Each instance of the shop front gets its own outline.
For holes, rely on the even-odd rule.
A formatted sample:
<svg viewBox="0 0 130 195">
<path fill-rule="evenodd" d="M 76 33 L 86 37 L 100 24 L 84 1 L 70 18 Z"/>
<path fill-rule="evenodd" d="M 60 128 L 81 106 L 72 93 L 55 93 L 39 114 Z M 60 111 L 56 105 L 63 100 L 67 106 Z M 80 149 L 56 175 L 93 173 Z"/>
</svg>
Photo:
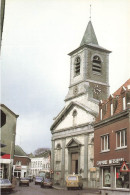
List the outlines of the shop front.
<svg viewBox="0 0 130 195">
<path fill-rule="evenodd" d="M 21 166 L 18 166 L 14 165 L 13 167 L 14 171 L 13 169 L 13 174 L 16 178 L 20 178 L 21 176 Z"/>
<path fill-rule="evenodd" d="M 97 161 L 97 166 L 101 167 L 100 168 L 100 189 L 102 193 L 102 195 L 123 195 L 130 195 L 130 164 L 124 161 L 124 158 L 120 158 L 118 159 L 114 159 L 101 161 Z"/>
</svg>

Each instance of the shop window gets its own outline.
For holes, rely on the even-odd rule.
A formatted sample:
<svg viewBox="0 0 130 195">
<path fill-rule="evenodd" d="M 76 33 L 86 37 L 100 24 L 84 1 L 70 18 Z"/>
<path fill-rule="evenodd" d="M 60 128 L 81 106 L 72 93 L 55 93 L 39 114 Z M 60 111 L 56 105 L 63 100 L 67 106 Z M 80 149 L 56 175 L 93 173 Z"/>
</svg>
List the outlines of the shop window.
<svg viewBox="0 0 130 195">
<path fill-rule="evenodd" d="M 77 76 L 80 74 L 80 61 L 81 61 L 79 56 L 75 59 L 74 66 L 74 75 Z"/>
<path fill-rule="evenodd" d="M 103 182 L 103 187 L 111 187 L 111 179 L 110 172 L 110 168 L 104 168 L 102 169 L 103 173 L 103 181 L 102 184 Z"/>
<path fill-rule="evenodd" d="M 109 140 L 109 134 L 101 136 L 101 150 L 102 152 L 107 151 L 109 151 L 110 147 Z"/>
<path fill-rule="evenodd" d="M 116 167 L 116 175 L 115 173 L 116 179 L 116 188 L 129 188 L 129 172 L 120 172 L 120 168 L 122 167 Z"/>
<path fill-rule="evenodd" d="M 126 128 L 125 130 L 117 131 L 116 134 L 116 148 L 118 149 L 119 148 L 123 148 L 127 146 L 127 133 Z"/>
<path fill-rule="evenodd" d="M 92 63 L 92 68 L 93 72 L 97 73 L 101 73 L 101 60 L 99 56 L 95 55 L 93 58 Z"/>
</svg>

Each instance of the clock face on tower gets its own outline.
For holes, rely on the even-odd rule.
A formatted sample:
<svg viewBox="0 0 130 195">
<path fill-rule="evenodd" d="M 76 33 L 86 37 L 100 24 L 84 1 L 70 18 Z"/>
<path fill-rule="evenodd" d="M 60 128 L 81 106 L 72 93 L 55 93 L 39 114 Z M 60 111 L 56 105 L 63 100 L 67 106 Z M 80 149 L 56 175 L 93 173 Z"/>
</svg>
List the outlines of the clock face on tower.
<svg viewBox="0 0 130 195">
<path fill-rule="evenodd" d="M 97 85 L 95 85 L 93 89 L 93 98 L 99 100 L 100 100 L 101 96 L 101 88 Z"/>
<path fill-rule="evenodd" d="M 76 85 L 73 89 L 73 94 L 76 95 L 77 95 L 78 91 L 78 87 Z"/>
<path fill-rule="evenodd" d="M 98 85 L 97 84 L 94 88 L 94 93 L 97 94 L 101 93 L 101 87 L 100 89 Z"/>
</svg>

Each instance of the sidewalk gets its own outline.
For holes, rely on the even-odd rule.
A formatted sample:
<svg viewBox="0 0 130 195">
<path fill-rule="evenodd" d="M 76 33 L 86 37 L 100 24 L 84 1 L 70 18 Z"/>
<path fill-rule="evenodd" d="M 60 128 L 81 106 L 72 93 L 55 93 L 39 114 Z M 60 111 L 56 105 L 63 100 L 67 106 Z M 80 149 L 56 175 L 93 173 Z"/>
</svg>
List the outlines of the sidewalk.
<svg viewBox="0 0 130 195">
<path fill-rule="evenodd" d="M 84 195 L 100 195 L 101 194 L 99 189 L 86 188 L 82 189 L 86 191 L 82 193 L 80 194 Z M 67 190 L 67 188 L 66 187 L 62 187 L 58 185 L 54 185 L 53 188 L 59 190 Z M 80 191 L 82 192 L 82 190 Z"/>
</svg>

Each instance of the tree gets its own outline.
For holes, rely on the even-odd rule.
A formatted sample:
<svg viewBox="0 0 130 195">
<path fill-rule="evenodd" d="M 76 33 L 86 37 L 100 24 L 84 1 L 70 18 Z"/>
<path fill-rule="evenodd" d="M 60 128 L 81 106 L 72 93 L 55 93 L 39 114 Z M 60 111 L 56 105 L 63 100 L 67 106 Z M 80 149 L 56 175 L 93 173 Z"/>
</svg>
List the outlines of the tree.
<svg viewBox="0 0 130 195">
<path fill-rule="evenodd" d="M 50 148 L 39 148 L 35 150 L 34 153 L 35 157 L 42 157 L 43 156 L 48 157 L 50 154 Z"/>
</svg>

